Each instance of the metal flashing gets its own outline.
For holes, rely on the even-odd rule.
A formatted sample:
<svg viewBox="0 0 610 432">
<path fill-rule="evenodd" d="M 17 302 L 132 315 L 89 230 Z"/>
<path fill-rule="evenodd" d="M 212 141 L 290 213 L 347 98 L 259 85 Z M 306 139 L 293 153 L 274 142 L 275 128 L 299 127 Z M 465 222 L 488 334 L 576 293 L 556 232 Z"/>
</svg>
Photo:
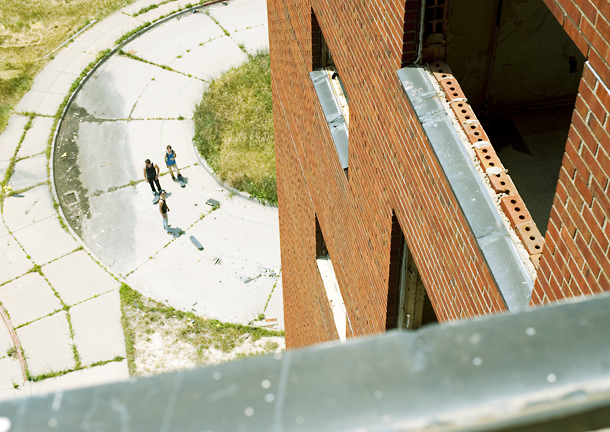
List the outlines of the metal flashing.
<svg viewBox="0 0 610 432">
<path fill-rule="evenodd" d="M 397 74 L 409 100 L 428 138 L 430 144 L 439 162 L 482 252 L 507 308 L 512 312 L 526 309 L 529 305 L 534 284 L 501 217 L 499 210 L 495 204 L 467 151 L 427 72 L 423 68 L 411 66 L 398 70 Z"/>
<path fill-rule="evenodd" d="M 339 103 L 331 87 L 331 83 L 327 74 L 323 71 L 314 71 L 310 73 L 313 84 L 327 121 L 341 165 L 342 169 L 348 168 L 349 153 L 348 146 L 348 128 Z"/>
</svg>

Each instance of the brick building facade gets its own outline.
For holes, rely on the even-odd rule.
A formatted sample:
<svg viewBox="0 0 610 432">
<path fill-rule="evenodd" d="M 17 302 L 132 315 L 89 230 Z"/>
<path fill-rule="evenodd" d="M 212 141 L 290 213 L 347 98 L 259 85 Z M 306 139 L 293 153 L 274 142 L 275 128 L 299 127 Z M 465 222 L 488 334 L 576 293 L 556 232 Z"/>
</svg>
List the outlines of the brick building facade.
<svg viewBox="0 0 610 432">
<path fill-rule="evenodd" d="M 505 311 L 610 290 L 609 242 L 610 108 L 610 0 L 527 0 L 522 2 L 450 0 L 386 1 L 268 0 L 286 337 L 288 348 L 385 331 L 392 328 L 416 328 L 428 322 L 453 320 Z"/>
</svg>

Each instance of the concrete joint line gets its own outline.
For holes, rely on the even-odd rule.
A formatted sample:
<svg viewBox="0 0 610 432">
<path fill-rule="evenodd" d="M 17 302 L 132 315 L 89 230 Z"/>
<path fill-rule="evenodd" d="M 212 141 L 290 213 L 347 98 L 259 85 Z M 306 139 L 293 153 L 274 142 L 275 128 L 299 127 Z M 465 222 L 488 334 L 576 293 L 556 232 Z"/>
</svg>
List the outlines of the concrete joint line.
<svg viewBox="0 0 610 432">
<path fill-rule="evenodd" d="M 0 313 L 10 334 L 16 349 L 17 353 L 20 363 L 22 374 L 24 381 L 27 381 L 27 367 L 20 343 L 20 342 L 15 332 L 9 317 L 2 305 L 0 305 Z"/>
</svg>

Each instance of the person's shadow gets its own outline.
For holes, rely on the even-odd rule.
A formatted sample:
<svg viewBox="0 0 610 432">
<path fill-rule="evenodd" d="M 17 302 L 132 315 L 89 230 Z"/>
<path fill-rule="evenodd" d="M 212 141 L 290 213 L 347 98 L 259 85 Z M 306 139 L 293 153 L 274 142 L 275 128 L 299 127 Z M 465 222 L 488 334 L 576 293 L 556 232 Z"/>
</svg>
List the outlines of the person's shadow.
<svg viewBox="0 0 610 432">
<path fill-rule="evenodd" d="M 170 227 L 168 230 L 168 231 L 171 235 L 175 238 L 181 237 L 180 236 L 185 233 L 181 228 L 177 227 Z"/>
</svg>

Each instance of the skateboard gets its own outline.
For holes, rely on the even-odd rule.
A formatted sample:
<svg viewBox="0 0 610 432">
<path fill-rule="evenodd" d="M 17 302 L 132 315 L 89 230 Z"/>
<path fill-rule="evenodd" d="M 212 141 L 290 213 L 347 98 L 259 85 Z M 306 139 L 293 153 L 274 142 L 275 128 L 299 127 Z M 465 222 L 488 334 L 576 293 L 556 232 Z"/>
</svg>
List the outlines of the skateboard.
<svg viewBox="0 0 610 432">
<path fill-rule="evenodd" d="M 190 236 L 190 239 L 193 244 L 200 250 L 203 250 L 204 248 L 201 244 L 194 236 Z"/>
<path fill-rule="evenodd" d="M 153 198 L 153 199 L 152 203 L 154 204 L 158 204 L 160 197 L 159 195 L 155 195 Z"/>
<path fill-rule="evenodd" d="M 188 182 L 188 180 L 184 177 L 180 175 L 179 175 L 176 180 L 182 188 L 186 188 L 185 187 Z"/>
</svg>

